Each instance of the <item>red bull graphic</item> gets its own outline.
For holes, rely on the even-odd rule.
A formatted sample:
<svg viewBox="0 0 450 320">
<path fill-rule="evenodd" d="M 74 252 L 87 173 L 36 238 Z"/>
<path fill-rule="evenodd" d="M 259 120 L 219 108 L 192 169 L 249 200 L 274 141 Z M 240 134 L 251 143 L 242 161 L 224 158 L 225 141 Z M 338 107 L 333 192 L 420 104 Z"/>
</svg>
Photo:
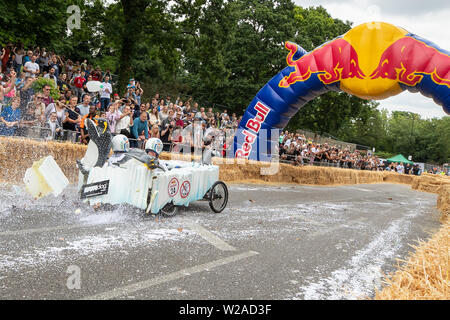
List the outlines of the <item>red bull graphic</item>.
<svg viewBox="0 0 450 320">
<path fill-rule="evenodd" d="M 291 72 L 289 76 L 285 77 L 280 81 L 279 86 L 286 88 L 299 81 L 305 81 L 309 79 L 312 74 L 317 74 L 320 81 L 327 85 L 342 80 L 340 79 L 355 78 L 364 79 L 365 75 L 359 66 L 358 54 L 349 42 L 341 38 L 339 38 L 325 44 L 299 59 L 294 61 L 293 57 L 296 53 L 298 48 L 296 44 L 287 41 L 285 47 L 290 51 L 287 57 L 287 64 L 292 67 L 295 67 L 295 71 Z"/>
<path fill-rule="evenodd" d="M 270 109 L 262 103 L 258 102 L 253 109 L 256 111 L 256 115 L 254 118 L 247 120 L 243 133 L 244 137 L 244 142 L 241 147 L 236 151 L 235 156 L 237 158 L 243 158 L 247 159 L 252 150 L 253 145 L 261 128 L 261 124 L 264 122 L 270 111 Z"/>
<path fill-rule="evenodd" d="M 374 70 L 370 76 L 371 79 L 382 78 L 396 80 L 408 86 L 415 86 L 422 81 L 424 75 L 430 75 L 432 80 L 439 85 L 445 85 L 450 88 L 450 56 L 440 52 L 435 48 L 423 42 L 412 37 L 407 36 L 398 40 L 389 47 L 382 55 L 378 67 Z"/>
<path fill-rule="evenodd" d="M 347 92 L 363 99 L 383 99 L 400 93 L 405 90 L 420 92 L 442 106 L 445 112 L 450 114 L 450 53 L 427 41 L 403 29 L 384 22 L 370 23 L 355 27 L 344 35 L 322 45 L 309 53 L 295 43 L 287 42 L 285 46 L 289 52 L 286 59 L 288 66 L 270 80 L 258 93 L 245 112 L 234 138 L 234 157 L 263 161 L 271 161 L 272 155 L 278 153 L 271 147 L 278 145 L 276 132 L 280 132 L 294 115 L 309 101 L 330 90 Z"/>
</svg>

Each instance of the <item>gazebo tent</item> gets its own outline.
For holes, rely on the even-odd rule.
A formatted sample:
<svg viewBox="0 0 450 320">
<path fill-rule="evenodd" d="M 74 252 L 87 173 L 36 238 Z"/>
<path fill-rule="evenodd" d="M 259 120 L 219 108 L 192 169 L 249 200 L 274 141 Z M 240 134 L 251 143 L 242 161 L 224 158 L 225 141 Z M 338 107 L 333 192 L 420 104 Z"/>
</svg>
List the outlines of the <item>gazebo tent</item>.
<svg viewBox="0 0 450 320">
<path fill-rule="evenodd" d="M 414 163 L 405 158 L 403 155 L 399 154 L 400 155 L 396 155 L 396 156 L 386 160 L 388 161 L 386 162 L 391 163 L 398 163 L 403 162 L 404 164 L 408 164 L 413 165 Z"/>
</svg>

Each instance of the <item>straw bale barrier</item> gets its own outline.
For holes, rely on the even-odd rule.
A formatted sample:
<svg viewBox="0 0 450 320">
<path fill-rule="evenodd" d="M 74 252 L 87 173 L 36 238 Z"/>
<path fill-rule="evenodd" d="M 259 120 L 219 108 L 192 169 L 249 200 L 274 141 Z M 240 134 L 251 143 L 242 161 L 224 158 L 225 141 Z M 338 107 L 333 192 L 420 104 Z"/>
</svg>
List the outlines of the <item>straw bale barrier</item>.
<svg viewBox="0 0 450 320">
<path fill-rule="evenodd" d="M 426 242 L 421 241 L 416 245 L 412 246 L 415 252 L 411 254 L 406 261 L 400 261 L 403 265 L 398 265 L 398 269 L 395 273 L 384 280 L 385 285 L 382 290 L 376 290 L 375 299 L 378 300 L 448 300 L 450 297 L 450 292 L 449 273 L 450 269 L 449 262 L 449 245 L 450 223 L 448 218 L 438 232 L 433 235 L 431 239 Z"/>
<path fill-rule="evenodd" d="M 71 183 L 78 181 L 78 170 L 76 166 L 75 160 L 83 157 L 86 151 L 86 146 L 71 143 L 47 142 L 36 141 L 28 139 L 0 137 L 0 181 L 11 183 L 22 183 L 26 170 L 32 166 L 34 161 L 37 161 L 46 156 L 51 154 Z"/>
<path fill-rule="evenodd" d="M 449 277 L 450 271 L 449 260 L 450 202 L 450 177 L 423 174 L 419 177 L 388 172 L 377 172 L 319 167 L 296 167 L 284 164 L 280 164 L 276 174 L 268 175 L 261 174 L 262 170 L 268 169 L 268 164 L 251 161 L 241 161 L 233 160 L 229 163 L 222 164 L 219 159 L 214 159 L 214 163 L 220 165 L 220 179 L 228 183 L 298 184 L 309 185 L 333 185 L 387 183 L 395 183 L 411 185 L 412 189 L 420 191 L 438 194 L 437 206 L 442 214 L 442 227 L 430 240 L 413 247 L 415 250 L 403 264 L 398 266 L 398 270 L 385 278 L 385 287 L 376 293 L 375 299 L 449 299 Z M 68 143 L 50 142 L 39 142 L 26 139 L 0 137 L 0 181 L 8 183 L 21 183 L 26 170 L 36 161 L 47 155 L 52 155 L 70 181 L 75 183 L 78 178 L 78 171 L 74 161 L 83 157 L 86 150 L 86 146 Z M 178 159 L 190 161 L 200 157 L 186 156 L 178 156 Z M 170 159 L 170 153 L 161 155 L 161 159 Z"/>
</svg>

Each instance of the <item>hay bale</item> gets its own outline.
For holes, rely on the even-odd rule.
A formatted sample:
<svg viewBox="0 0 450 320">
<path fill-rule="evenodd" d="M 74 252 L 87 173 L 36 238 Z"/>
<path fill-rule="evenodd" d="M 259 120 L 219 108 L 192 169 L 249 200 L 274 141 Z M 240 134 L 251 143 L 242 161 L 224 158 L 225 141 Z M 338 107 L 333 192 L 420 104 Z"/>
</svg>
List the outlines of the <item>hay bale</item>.
<svg viewBox="0 0 450 320">
<path fill-rule="evenodd" d="M 420 241 L 418 245 L 412 246 L 415 252 L 411 254 L 407 261 L 398 261 L 404 263 L 404 265 L 398 266 L 398 270 L 384 279 L 385 286 L 382 290 L 376 290 L 375 300 L 448 300 L 450 297 L 450 291 L 449 276 L 450 272 L 449 259 L 449 246 L 450 220 L 447 219 L 441 229 L 427 242 Z"/>
<path fill-rule="evenodd" d="M 27 169 L 32 166 L 33 162 L 37 161 L 46 156 L 51 154 L 71 183 L 78 181 L 78 171 L 76 167 L 75 160 L 80 159 L 84 156 L 87 146 L 69 143 L 36 141 L 27 139 L 7 137 L 0 137 L 0 181 L 15 183 L 21 183 Z"/>
</svg>

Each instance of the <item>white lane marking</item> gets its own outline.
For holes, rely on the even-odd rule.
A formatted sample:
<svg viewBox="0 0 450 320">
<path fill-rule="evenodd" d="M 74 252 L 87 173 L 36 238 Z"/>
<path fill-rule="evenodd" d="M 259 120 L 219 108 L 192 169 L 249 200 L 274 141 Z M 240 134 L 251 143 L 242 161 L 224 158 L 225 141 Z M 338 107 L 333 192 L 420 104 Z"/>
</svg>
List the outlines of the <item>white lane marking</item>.
<svg viewBox="0 0 450 320">
<path fill-rule="evenodd" d="M 205 271 L 206 271 L 247 258 L 260 254 L 254 251 L 249 251 L 243 253 L 224 258 L 182 270 L 162 276 L 151 279 L 108 291 L 98 294 L 82 298 L 81 300 L 105 300 L 112 299 L 149 288 L 161 284 L 172 281 Z"/>
<path fill-rule="evenodd" d="M 236 251 L 236 248 L 230 245 L 209 231 L 201 226 L 195 223 L 191 222 L 187 222 L 187 228 L 195 232 L 215 247 L 220 250 L 225 251 Z"/>
</svg>

